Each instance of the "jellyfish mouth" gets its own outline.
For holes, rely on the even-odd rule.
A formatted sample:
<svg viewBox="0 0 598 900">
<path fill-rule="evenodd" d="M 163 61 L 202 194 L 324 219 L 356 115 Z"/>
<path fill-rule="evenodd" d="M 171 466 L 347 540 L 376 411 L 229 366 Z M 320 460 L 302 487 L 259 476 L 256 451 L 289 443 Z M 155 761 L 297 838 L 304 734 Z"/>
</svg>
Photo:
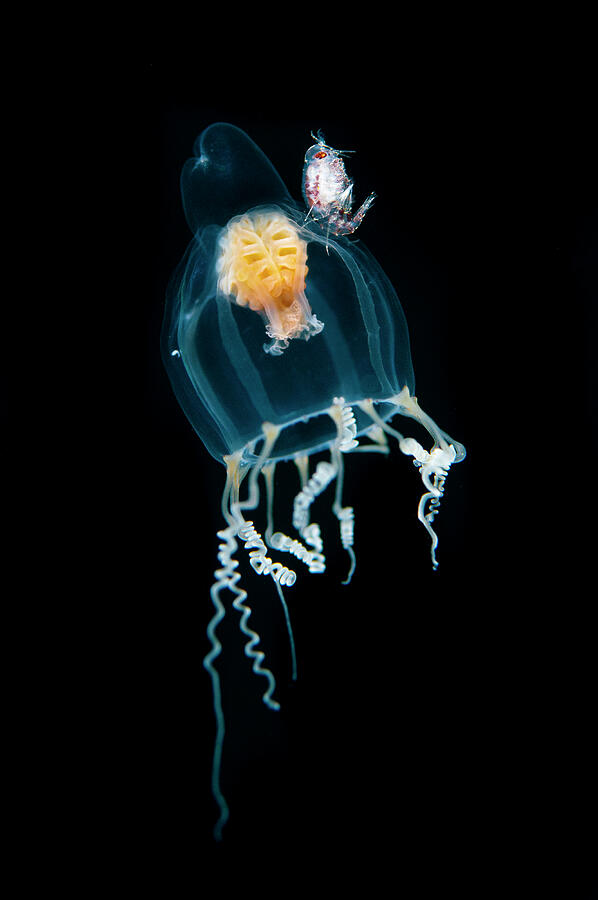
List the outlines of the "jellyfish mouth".
<svg viewBox="0 0 598 900">
<path fill-rule="evenodd" d="M 274 462 L 292 459 L 298 456 L 309 455 L 329 449 L 338 439 L 338 429 L 330 414 L 330 408 L 326 408 L 309 415 L 282 424 L 281 429 L 268 461 Z M 355 437 L 361 437 L 373 428 L 372 419 L 356 405 L 348 404 L 352 409 L 355 419 Z M 263 444 L 263 439 L 261 435 L 254 441 L 249 441 L 244 450 L 244 459 L 250 463 L 254 463 L 261 451 Z M 385 421 L 397 412 L 396 404 L 389 401 L 375 401 L 378 415 Z"/>
<path fill-rule="evenodd" d="M 223 231 L 219 241 L 220 253 L 216 262 L 219 292 L 231 298 L 237 305 L 245 306 L 264 317 L 267 335 L 272 339 L 272 343 L 264 347 L 266 352 L 276 355 L 282 354 L 291 339 L 299 337 L 306 339 L 322 330 L 324 326 L 312 312 L 305 294 L 307 267 L 307 244 L 300 236 L 293 222 L 277 209 L 251 212 L 231 220 Z"/>
</svg>

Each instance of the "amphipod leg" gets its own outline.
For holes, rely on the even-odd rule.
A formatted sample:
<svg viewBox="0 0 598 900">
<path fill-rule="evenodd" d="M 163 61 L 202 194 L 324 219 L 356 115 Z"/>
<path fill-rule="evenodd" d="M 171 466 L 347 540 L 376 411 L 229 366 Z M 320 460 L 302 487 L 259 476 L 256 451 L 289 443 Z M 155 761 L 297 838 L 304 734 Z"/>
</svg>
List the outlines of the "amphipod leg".
<svg viewBox="0 0 598 900">
<path fill-rule="evenodd" d="M 353 233 L 361 224 L 366 214 L 373 204 L 377 196 L 375 192 L 372 192 L 366 199 L 356 212 L 347 222 L 347 233 Z"/>
</svg>

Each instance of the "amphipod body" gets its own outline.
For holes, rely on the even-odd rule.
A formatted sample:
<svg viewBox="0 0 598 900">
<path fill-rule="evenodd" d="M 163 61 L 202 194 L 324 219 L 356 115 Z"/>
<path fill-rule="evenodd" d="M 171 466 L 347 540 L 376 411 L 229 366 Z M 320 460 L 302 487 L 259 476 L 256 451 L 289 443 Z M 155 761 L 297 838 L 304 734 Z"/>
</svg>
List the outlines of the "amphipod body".
<svg viewBox="0 0 598 900">
<path fill-rule="evenodd" d="M 353 199 L 353 182 L 347 175 L 342 157 L 352 151 L 339 151 L 326 144 L 322 132 L 311 136 L 318 142 L 309 148 L 305 156 L 302 187 L 304 199 L 310 215 L 334 236 L 353 233 L 360 225 L 366 213 L 374 201 L 376 193 L 370 194 L 354 215 L 351 214 Z"/>
</svg>

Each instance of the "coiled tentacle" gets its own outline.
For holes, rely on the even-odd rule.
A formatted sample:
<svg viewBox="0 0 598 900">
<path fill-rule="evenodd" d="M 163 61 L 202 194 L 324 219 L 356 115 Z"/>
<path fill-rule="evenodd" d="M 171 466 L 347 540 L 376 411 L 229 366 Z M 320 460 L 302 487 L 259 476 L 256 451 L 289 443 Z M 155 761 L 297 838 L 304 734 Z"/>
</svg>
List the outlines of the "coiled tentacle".
<svg viewBox="0 0 598 900">
<path fill-rule="evenodd" d="M 216 534 L 222 541 L 217 549 L 220 568 L 215 570 L 210 594 L 215 611 L 207 627 L 207 636 L 212 648 L 202 662 L 211 677 L 214 714 L 216 723 L 212 768 L 212 792 L 219 809 L 219 816 L 214 828 L 214 838 L 219 841 L 222 837 L 222 831 L 229 817 L 229 808 L 220 786 L 220 778 L 225 727 L 220 678 L 214 662 L 221 652 L 222 646 L 215 631 L 225 615 L 225 608 L 220 598 L 221 591 L 227 588 L 235 595 L 233 606 L 241 612 L 241 630 L 249 639 L 245 646 L 245 654 L 253 660 L 253 672 L 266 678 L 268 685 L 262 699 L 266 705 L 275 710 L 280 709 L 279 704 L 271 698 L 275 688 L 275 680 L 271 671 L 261 664 L 265 657 L 263 652 L 255 649 L 260 639 L 258 634 L 248 626 L 247 621 L 251 613 L 250 607 L 243 602 L 248 595 L 238 584 L 240 576 L 236 570 L 239 562 L 232 557 L 237 548 L 236 534 L 244 522 L 240 510 L 246 506 L 255 507 L 259 499 L 256 490 L 257 471 L 252 472 L 249 497 L 245 504 L 240 503 L 238 497 L 239 486 L 244 474 L 241 470 L 241 452 L 225 457 L 227 476 L 221 502 L 222 514 L 228 526 Z M 264 425 L 266 439 L 258 464 L 262 464 L 278 433 L 278 429 Z M 289 626 L 288 613 L 280 587 L 281 572 L 277 584 Z"/>
<path fill-rule="evenodd" d="M 295 645 L 287 604 L 280 586 L 293 585 L 296 580 L 296 573 L 279 563 L 275 563 L 266 556 L 267 549 L 261 537 L 254 527 L 252 521 L 245 521 L 238 531 L 239 536 L 244 542 L 245 549 L 250 549 L 250 563 L 257 574 L 270 574 L 275 581 L 283 609 L 289 637 L 292 667 L 292 679 L 296 681 L 297 673 Z M 261 651 L 255 652 L 254 648 L 260 637 L 245 625 L 252 610 L 246 605 L 234 600 L 233 605 L 238 609 L 243 611 L 241 622 L 241 627 L 244 633 L 252 636 L 252 640 L 246 645 L 245 652 L 254 658 L 260 657 L 258 674 L 268 673 L 274 683 L 274 678 L 270 670 L 264 670 L 261 666 L 261 660 L 265 657 Z M 264 695 L 264 702 L 271 706 Z M 278 704 L 272 708 L 280 708 Z M 254 662 L 254 672 L 256 668 Z"/>
<path fill-rule="evenodd" d="M 272 450 L 280 429 L 270 423 L 263 423 L 264 443 L 258 458 L 251 468 L 247 498 L 241 502 L 239 498 L 239 486 L 245 473 L 239 470 L 239 459 L 236 460 L 234 486 L 235 490 L 230 503 L 230 516 L 236 524 L 236 533 L 244 535 L 245 548 L 250 550 L 250 563 L 258 574 L 271 574 L 276 584 L 289 634 L 292 660 L 293 678 L 296 678 L 296 662 L 294 642 L 288 608 L 280 585 L 292 585 L 296 579 L 295 573 L 278 563 L 274 563 L 266 557 L 267 550 L 262 538 L 253 527 L 253 523 L 245 521 L 242 511 L 256 509 L 259 504 L 258 477 Z M 279 705 L 271 697 L 276 681 L 271 671 L 262 665 L 264 653 L 255 649 L 260 640 L 259 635 L 246 624 L 252 609 L 243 602 L 247 595 L 244 591 L 244 598 L 237 598 L 232 604 L 242 613 L 240 627 L 249 638 L 244 653 L 254 660 L 253 671 L 268 678 L 269 686 L 263 697 L 264 703 L 274 709 L 279 709 Z"/>
<path fill-rule="evenodd" d="M 271 546 L 278 550 L 289 552 L 299 559 L 307 565 L 310 573 L 323 573 L 325 570 L 325 556 L 320 553 L 308 550 L 300 541 L 295 540 L 280 532 L 275 532 L 271 538 Z"/>
<path fill-rule="evenodd" d="M 230 471 L 228 471 L 226 484 L 223 492 L 222 507 L 229 526 L 216 534 L 222 541 L 218 549 L 218 557 L 221 567 L 214 572 L 215 580 L 210 590 L 210 594 L 215 611 L 207 627 L 207 636 L 212 648 L 202 662 L 211 677 L 213 704 L 216 726 L 212 764 L 212 792 L 219 809 L 219 816 L 214 828 L 214 838 L 219 841 L 222 836 L 222 831 L 229 817 L 229 808 L 220 786 L 220 776 L 225 728 L 225 720 L 222 706 L 221 687 L 219 673 L 213 664 L 223 648 L 215 631 L 225 615 L 225 608 L 220 598 L 220 592 L 227 587 L 236 595 L 245 593 L 237 585 L 240 576 L 236 569 L 239 563 L 232 558 L 237 546 L 235 538 L 235 524 L 231 523 L 228 511 L 228 501 L 232 484 Z"/>
<path fill-rule="evenodd" d="M 323 543 L 321 538 L 319 525 L 315 523 L 309 523 L 309 508 L 317 496 L 322 493 L 336 475 L 336 467 L 330 463 L 321 460 L 317 465 L 314 473 L 294 499 L 293 510 L 293 525 L 304 539 L 316 552 L 321 554 L 323 549 Z"/>
<path fill-rule="evenodd" d="M 448 470 L 455 459 L 455 450 L 452 446 L 446 449 L 436 447 L 429 453 L 423 449 L 420 444 L 411 437 L 400 442 L 400 448 L 404 454 L 414 455 L 414 465 L 419 468 L 423 483 L 428 489 L 421 497 L 418 506 L 418 519 L 426 528 L 432 540 L 431 553 L 433 569 L 438 567 L 435 553 L 438 542 L 438 538 L 432 526 L 433 520 L 438 511 Z M 429 500 L 431 505 L 426 513 L 426 505 Z M 433 482 L 429 479 L 433 475 Z"/>
<path fill-rule="evenodd" d="M 341 541 L 350 558 L 350 567 L 347 577 L 342 583 L 347 584 L 351 581 L 356 565 L 355 553 L 353 549 L 354 537 L 354 511 L 352 507 L 343 507 L 341 502 L 344 478 L 344 463 L 342 454 L 350 451 L 356 447 L 358 443 L 355 439 L 356 431 L 356 423 L 354 414 L 351 406 L 346 406 L 343 398 L 334 398 L 332 407 L 327 411 L 337 426 L 337 439 L 331 449 L 332 460 L 337 473 L 337 479 L 335 500 L 333 506 L 333 511 L 340 523 Z"/>
<path fill-rule="evenodd" d="M 358 446 L 358 440 L 356 440 L 357 430 L 356 420 L 353 409 L 351 405 L 346 405 L 343 397 L 336 397 L 332 400 L 335 405 L 339 406 L 341 415 L 341 421 L 337 423 L 340 431 L 340 436 L 338 445 L 341 452 L 349 452 L 353 449 Z"/>
<path fill-rule="evenodd" d="M 426 491 L 420 499 L 418 506 L 418 519 L 424 525 L 431 537 L 431 554 L 433 569 L 437 568 L 438 564 L 435 551 L 438 544 L 438 538 L 432 526 L 432 522 L 438 510 L 449 468 L 453 463 L 462 461 L 465 457 L 466 451 L 463 445 L 453 440 L 435 424 L 433 420 L 420 408 L 415 397 L 411 397 L 406 386 L 399 394 L 387 400 L 397 406 L 397 411 L 420 422 L 434 439 L 434 446 L 429 453 L 414 438 L 406 437 L 393 428 L 378 415 L 372 400 L 361 401 L 359 405 L 383 430 L 397 439 L 401 450 L 404 454 L 414 456 L 414 464 L 419 469 Z M 430 505 L 426 513 L 426 506 L 429 500 Z"/>
</svg>

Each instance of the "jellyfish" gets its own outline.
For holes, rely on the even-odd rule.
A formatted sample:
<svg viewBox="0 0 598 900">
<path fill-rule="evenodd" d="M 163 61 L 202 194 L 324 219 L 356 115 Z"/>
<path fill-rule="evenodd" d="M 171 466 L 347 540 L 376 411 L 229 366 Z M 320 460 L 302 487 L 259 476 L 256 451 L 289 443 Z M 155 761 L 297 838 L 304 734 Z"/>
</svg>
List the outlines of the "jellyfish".
<svg viewBox="0 0 598 900">
<path fill-rule="evenodd" d="M 273 580 L 288 629 L 293 679 L 297 674 L 293 635 L 285 593 L 295 582 L 301 569 L 308 577 L 326 571 L 324 537 L 312 509 L 315 499 L 328 491 L 338 527 L 338 538 L 347 556 L 347 584 L 357 564 L 354 546 L 355 510 L 343 502 L 345 458 L 356 452 L 388 454 L 390 436 L 418 470 L 424 487 L 416 515 L 429 534 L 432 567 L 436 569 L 438 538 L 433 526 L 451 465 L 465 459 L 465 448 L 446 434 L 420 406 L 416 397 L 407 323 L 398 296 L 384 271 L 360 240 L 331 228 L 324 215 L 316 218 L 294 201 L 269 159 L 243 131 L 231 124 L 215 123 L 201 133 L 181 175 L 182 201 L 193 238 L 169 285 L 161 342 L 164 363 L 180 406 L 211 455 L 225 466 L 216 567 L 211 592 L 213 615 L 207 630 L 211 649 L 203 662 L 212 682 L 216 732 L 212 768 L 212 791 L 219 810 L 214 836 L 219 841 L 230 812 L 219 782 L 225 729 L 217 661 L 221 648 L 217 629 L 226 613 L 223 592 L 231 593 L 254 674 L 263 680 L 263 703 L 277 711 L 276 682 L 256 631 L 251 626 L 250 584 L 242 584 L 238 557 L 245 552 L 253 573 Z M 297 468 L 297 489 L 292 508 L 293 535 L 276 529 L 274 470 L 283 463 Z M 432 438 L 429 450 L 394 427 L 396 415 L 418 421 Z M 256 521 L 264 491 L 265 522 Z M 314 466 L 313 456 L 324 454 Z"/>
</svg>

